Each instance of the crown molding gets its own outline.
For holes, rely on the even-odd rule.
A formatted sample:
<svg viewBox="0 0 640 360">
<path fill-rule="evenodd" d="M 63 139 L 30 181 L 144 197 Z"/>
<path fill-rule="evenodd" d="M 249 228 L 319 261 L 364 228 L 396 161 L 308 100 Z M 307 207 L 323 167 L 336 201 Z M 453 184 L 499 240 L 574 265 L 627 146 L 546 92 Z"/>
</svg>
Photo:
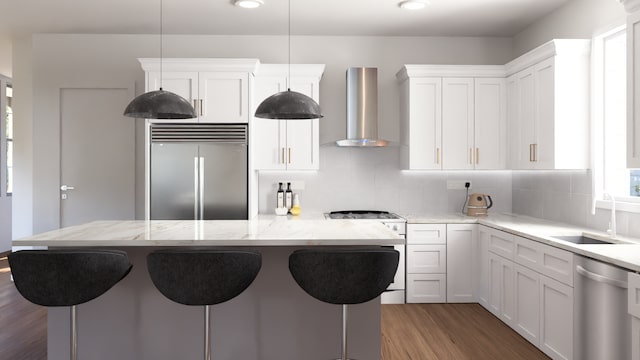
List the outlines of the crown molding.
<svg viewBox="0 0 640 360">
<path fill-rule="evenodd" d="M 162 58 L 162 67 L 164 71 L 212 71 L 245 72 L 254 73 L 259 66 L 259 59 L 242 59 L 220 58 Z M 144 71 L 160 71 L 160 58 L 139 58 L 140 65 Z"/>
<path fill-rule="evenodd" d="M 640 0 L 618 0 L 619 2 L 623 4 L 627 13 L 632 13 L 640 10 Z"/>
<path fill-rule="evenodd" d="M 502 65 L 422 65 L 406 64 L 396 75 L 398 80 L 403 81 L 411 77 L 494 77 L 505 77 L 505 67 Z"/>
</svg>

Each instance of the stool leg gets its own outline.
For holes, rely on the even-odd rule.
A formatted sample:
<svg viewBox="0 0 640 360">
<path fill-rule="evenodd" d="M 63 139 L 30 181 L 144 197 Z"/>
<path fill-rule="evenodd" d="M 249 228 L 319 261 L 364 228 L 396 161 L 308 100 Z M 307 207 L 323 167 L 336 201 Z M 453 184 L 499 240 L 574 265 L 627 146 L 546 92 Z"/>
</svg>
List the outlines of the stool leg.
<svg viewBox="0 0 640 360">
<path fill-rule="evenodd" d="M 70 310 L 71 312 L 71 347 L 70 351 L 71 357 L 70 355 L 71 360 L 77 360 L 77 312 L 76 305 L 72 305 Z"/>
<path fill-rule="evenodd" d="M 347 360 L 347 309 L 347 305 L 343 303 L 342 308 L 342 360 Z"/>
<path fill-rule="evenodd" d="M 205 336 L 205 360 L 211 360 L 211 345 L 210 338 L 211 316 L 211 312 L 210 305 L 206 305 L 205 308 L 205 332 L 204 330 Z"/>
</svg>

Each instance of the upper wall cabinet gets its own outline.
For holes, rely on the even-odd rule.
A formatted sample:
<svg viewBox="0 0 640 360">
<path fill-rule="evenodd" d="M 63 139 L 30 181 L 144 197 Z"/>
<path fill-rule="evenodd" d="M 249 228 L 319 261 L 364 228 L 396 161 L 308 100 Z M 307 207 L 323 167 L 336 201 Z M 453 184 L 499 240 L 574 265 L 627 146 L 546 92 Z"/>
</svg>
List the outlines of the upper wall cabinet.
<svg viewBox="0 0 640 360">
<path fill-rule="evenodd" d="M 506 64 L 507 76 L 507 92 L 510 165 L 512 169 L 585 169 L 589 167 L 589 72 L 590 40 L 573 40 L 563 39 L 551 41 Z"/>
<path fill-rule="evenodd" d="M 627 22 L 627 79 L 628 83 L 627 90 L 627 115 L 628 119 L 627 134 L 627 166 L 630 168 L 640 168 L 640 102 L 638 99 L 640 96 L 640 1 L 636 0 L 625 0 L 624 3 L 629 14 Z"/>
<path fill-rule="evenodd" d="M 432 65 L 405 65 L 396 75 L 401 83 L 400 93 L 401 99 L 401 159 L 403 168 L 414 170 L 445 169 L 506 169 L 506 86 L 503 66 L 454 66 Z"/>
<path fill-rule="evenodd" d="M 258 59 L 175 59 L 163 59 L 162 74 L 160 70 L 160 64 L 159 59 L 139 59 L 146 76 L 146 91 L 158 90 L 162 85 L 164 90 L 173 92 L 183 97 L 193 105 L 198 115 L 198 122 L 225 123 L 248 123 L 250 107 L 249 100 L 249 77 L 257 69 Z"/>
<path fill-rule="evenodd" d="M 319 170 L 319 119 L 295 120 L 278 120 L 257 118 L 253 117 L 255 110 L 262 101 L 273 94 L 289 89 L 305 94 L 319 103 L 319 83 L 324 71 L 324 65 L 313 64 L 291 65 L 290 71 L 288 65 L 274 64 L 261 64 L 255 75 L 252 98 L 250 131 L 254 168 L 258 170 Z M 288 75 L 291 71 L 290 81 Z"/>
</svg>

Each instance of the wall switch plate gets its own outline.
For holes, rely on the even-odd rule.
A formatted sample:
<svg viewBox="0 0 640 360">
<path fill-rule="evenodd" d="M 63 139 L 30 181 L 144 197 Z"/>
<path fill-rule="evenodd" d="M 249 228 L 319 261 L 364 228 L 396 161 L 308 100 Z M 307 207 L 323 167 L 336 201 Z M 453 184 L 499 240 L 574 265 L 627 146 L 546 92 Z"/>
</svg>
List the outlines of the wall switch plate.
<svg viewBox="0 0 640 360">
<path fill-rule="evenodd" d="M 454 180 L 447 180 L 447 190 L 465 190 L 465 183 L 470 183 L 469 190 L 472 188 L 471 183 L 471 181 L 467 181 L 463 180 L 462 181 Z"/>
</svg>

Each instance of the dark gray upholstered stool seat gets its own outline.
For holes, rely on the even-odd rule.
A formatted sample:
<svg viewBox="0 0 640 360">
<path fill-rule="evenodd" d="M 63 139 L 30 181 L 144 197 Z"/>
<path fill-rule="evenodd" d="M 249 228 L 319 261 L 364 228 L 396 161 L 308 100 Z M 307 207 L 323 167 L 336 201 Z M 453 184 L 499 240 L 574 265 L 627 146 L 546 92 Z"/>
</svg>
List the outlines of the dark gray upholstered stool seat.
<svg viewBox="0 0 640 360">
<path fill-rule="evenodd" d="M 399 253 L 391 248 L 380 248 L 367 249 L 306 249 L 293 252 L 289 258 L 289 268 L 292 275 L 300 287 L 311 296 L 323 302 L 342 305 L 342 360 L 347 360 L 347 305 L 367 302 L 381 295 L 393 280 L 399 261 Z"/>
<path fill-rule="evenodd" d="M 8 258 L 14 283 L 20 294 L 28 300 L 39 305 L 51 307 L 71 306 L 71 359 L 77 359 L 77 314 L 76 306 L 94 299 L 103 294 L 125 277 L 130 272 L 132 265 L 128 259 L 126 252 L 110 250 L 27 250 L 11 253 Z"/>
<path fill-rule="evenodd" d="M 205 359 L 211 359 L 211 348 L 210 337 L 211 319 L 210 306 L 231 300 L 246 290 L 258 275 L 262 262 L 261 254 L 256 251 L 232 250 L 193 249 L 185 250 L 173 249 L 169 250 L 160 250 L 150 253 L 147 257 L 147 267 L 153 283 L 164 296 L 173 301 L 185 305 L 205 305 Z"/>
</svg>

